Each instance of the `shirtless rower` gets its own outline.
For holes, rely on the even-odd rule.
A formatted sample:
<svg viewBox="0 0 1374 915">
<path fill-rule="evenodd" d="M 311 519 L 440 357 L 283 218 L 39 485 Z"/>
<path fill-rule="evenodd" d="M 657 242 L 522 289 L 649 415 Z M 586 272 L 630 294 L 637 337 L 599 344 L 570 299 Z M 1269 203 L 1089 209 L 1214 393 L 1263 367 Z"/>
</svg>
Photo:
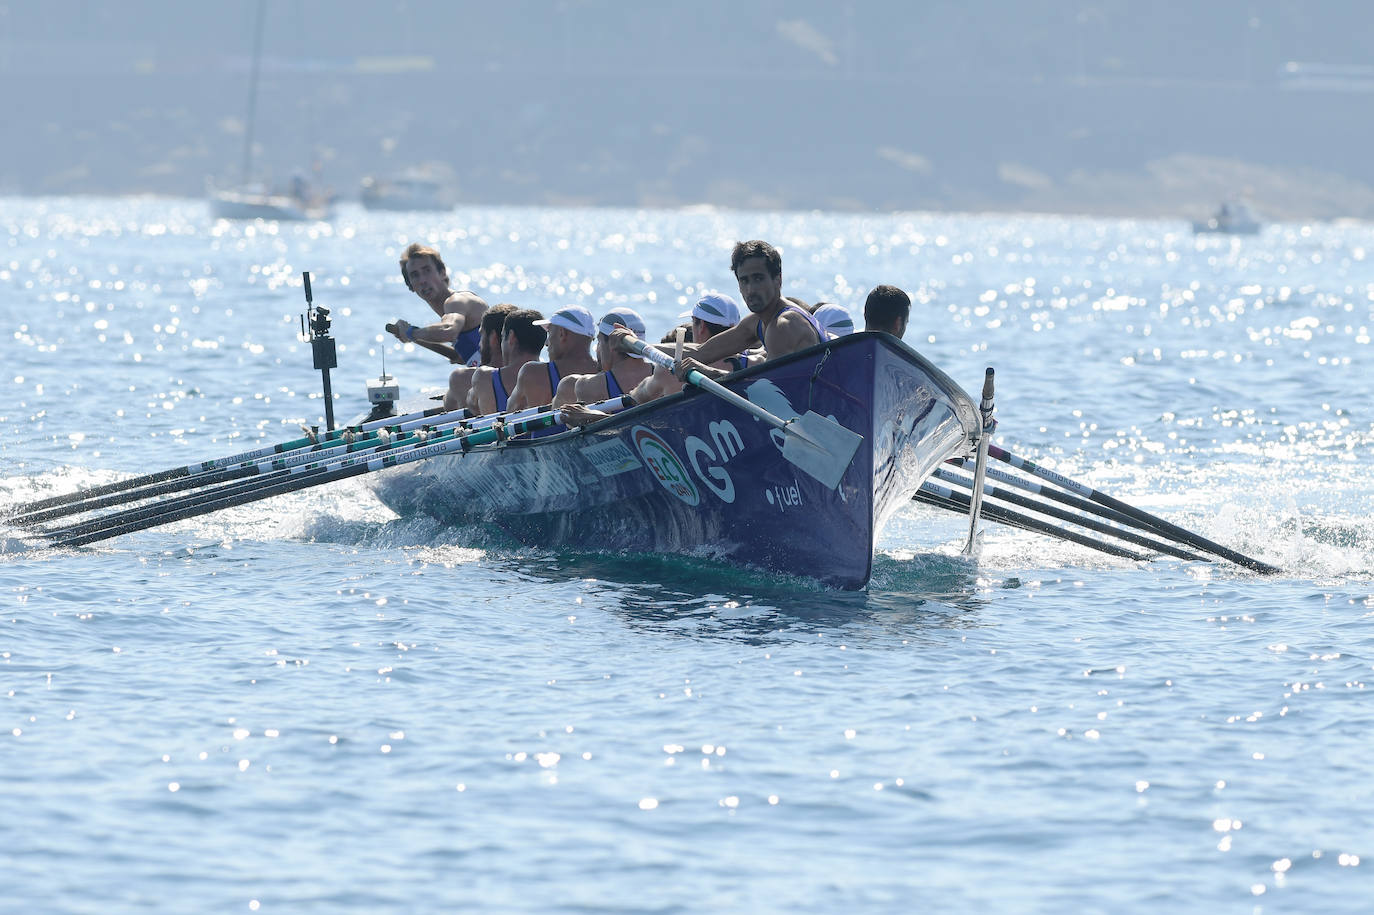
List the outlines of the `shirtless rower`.
<svg viewBox="0 0 1374 915">
<path fill-rule="evenodd" d="M 444 409 L 452 411 L 465 406 L 474 376 L 479 367 L 501 368 L 503 364 L 501 348 L 501 338 L 504 321 L 508 315 L 518 310 L 514 304 L 503 303 L 490 307 L 483 315 L 479 327 L 480 342 L 479 346 L 480 366 L 467 365 L 454 369 L 450 374 L 447 392 L 444 399 Z"/>
<path fill-rule="evenodd" d="M 625 307 L 618 307 L 607 312 L 598 324 L 597 350 L 601 371 L 595 374 L 586 374 L 564 377 L 559 384 L 552 403 L 558 407 L 577 402 L 588 403 L 601 401 L 624 394 L 652 373 L 653 366 L 639 357 L 610 345 L 610 337 L 617 325 L 627 328 L 642 338 L 646 332 L 644 321 L 636 311 Z"/>
<path fill-rule="evenodd" d="M 742 297 L 751 314 L 703 344 L 694 355 L 679 361 L 677 375 L 684 380 L 689 371 L 695 370 L 712 379 L 722 377 L 726 372 L 708 365 L 724 357 L 740 354 L 762 342 L 766 359 L 775 359 L 820 342 L 825 337 L 812 315 L 800 306 L 782 296 L 781 256 L 773 246 L 759 239 L 737 243 L 732 252 L 731 265 Z"/>
<path fill-rule="evenodd" d="M 447 270 L 437 249 L 417 242 L 409 245 L 400 261 L 402 275 L 407 287 L 428 304 L 438 318 L 437 322 L 421 325 L 413 325 L 399 318 L 386 327 L 402 342 L 412 342 L 439 353 L 454 362 L 467 363 L 477 354 L 480 341 L 480 323 L 488 304 L 472 291 L 452 291 Z"/>
<path fill-rule="evenodd" d="M 506 314 L 501 332 L 500 345 L 502 364 L 499 368 L 485 366 L 475 369 L 467 399 L 467 408 L 470 413 L 479 415 L 507 411 L 510 391 L 514 388 L 518 374 L 525 365 L 532 362 L 537 363 L 547 337 L 541 313 L 530 309 L 520 309 Z"/>
<path fill-rule="evenodd" d="M 590 352 L 590 346 L 596 334 L 596 325 L 592 314 L 582 306 L 570 305 L 557 309 L 550 318 L 533 323 L 546 328 L 549 361 L 528 363 L 520 369 L 515 385 L 511 390 L 507 408 L 512 411 L 550 404 L 562 378 L 571 375 L 596 373 L 598 367 Z"/>
</svg>

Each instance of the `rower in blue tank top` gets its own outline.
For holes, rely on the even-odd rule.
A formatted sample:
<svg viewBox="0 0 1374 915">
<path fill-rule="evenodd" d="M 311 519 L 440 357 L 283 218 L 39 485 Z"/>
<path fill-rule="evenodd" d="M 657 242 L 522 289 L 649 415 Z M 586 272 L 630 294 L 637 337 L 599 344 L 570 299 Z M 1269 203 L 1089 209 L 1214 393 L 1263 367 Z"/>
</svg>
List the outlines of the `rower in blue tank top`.
<svg viewBox="0 0 1374 915">
<path fill-rule="evenodd" d="M 528 364 L 522 368 L 514 385 L 510 389 L 509 410 L 516 411 L 551 403 L 561 381 L 567 376 L 594 373 L 600 369 L 589 351 L 597 332 L 595 319 L 584 307 L 576 305 L 570 305 L 557 309 L 550 318 L 536 323 L 547 329 L 548 363 Z"/>
<path fill-rule="evenodd" d="M 605 314 L 597 325 L 597 350 L 601 371 L 591 374 L 565 376 L 560 382 L 552 402 L 557 408 L 572 403 L 595 403 L 620 395 L 633 388 L 652 373 L 653 365 L 637 356 L 611 346 L 609 339 L 616 326 L 625 327 L 641 338 L 645 335 L 645 323 L 636 311 L 619 306 Z"/>
<path fill-rule="evenodd" d="M 781 254 L 771 245 L 759 239 L 737 243 L 732 252 L 731 265 L 745 304 L 754 316 L 753 320 L 746 318 L 703 343 L 694 354 L 679 361 L 677 374 L 681 381 L 689 371 L 695 370 L 712 379 L 722 377 L 729 372 L 709 365 L 732 355 L 742 354 L 762 341 L 766 359 L 775 359 L 816 344 L 827 338 L 811 314 L 782 295 Z"/>
<path fill-rule="evenodd" d="M 400 262 L 403 278 L 407 287 L 423 300 L 440 319 L 435 324 L 412 324 L 400 318 L 388 324 L 387 329 L 403 342 L 411 342 L 438 353 L 453 362 L 466 363 L 479 352 L 481 339 L 480 325 L 488 304 L 472 291 L 452 291 L 447 270 L 437 249 L 417 243 L 408 246 Z"/>
<path fill-rule="evenodd" d="M 515 387 L 521 370 L 528 364 L 537 363 L 547 337 L 542 315 L 537 311 L 526 309 L 516 309 L 505 315 L 498 337 L 502 363 L 501 367 L 488 366 L 477 369 L 477 375 L 471 383 L 466 405 L 469 410 L 477 414 L 504 412 L 509 408 L 509 391 Z"/>
</svg>

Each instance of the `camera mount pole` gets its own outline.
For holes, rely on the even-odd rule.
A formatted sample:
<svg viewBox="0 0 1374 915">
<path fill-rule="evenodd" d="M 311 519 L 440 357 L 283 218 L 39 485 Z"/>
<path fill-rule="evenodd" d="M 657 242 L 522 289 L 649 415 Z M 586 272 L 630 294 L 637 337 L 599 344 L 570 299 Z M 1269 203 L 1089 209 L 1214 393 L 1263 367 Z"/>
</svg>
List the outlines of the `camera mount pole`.
<svg viewBox="0 0 1374 915">
<path fill-rule="evenodd" d="M 304 294 L 307 304 L 307 314 L 302 316 L 302 333 L 306 335 L 308 326 L 308 338 L 311 342 L 314 367 L 322 371 L 325 414 L 327 431 L 334 431 L 333 401 L 329 370 L 337 366 L 337 359 L 335 341 L 329 334 L 330 328 L 329 312 L 327 308 L 313 306 L 310 272 L 303 271 Z"/>
</svg>

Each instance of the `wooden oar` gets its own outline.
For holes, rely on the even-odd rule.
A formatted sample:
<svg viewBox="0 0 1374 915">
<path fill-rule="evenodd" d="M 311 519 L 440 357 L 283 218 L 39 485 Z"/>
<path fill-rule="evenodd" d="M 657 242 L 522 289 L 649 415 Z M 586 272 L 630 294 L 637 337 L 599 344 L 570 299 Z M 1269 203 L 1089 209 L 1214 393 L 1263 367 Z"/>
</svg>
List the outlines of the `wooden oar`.
<svg viewBox="0 0 1374 915">
<path fill-rule="evenodd" d="M 57 546 L 77 546 L 168 523 L 355 476 L 504 440 L 508 437 L 561 424 L 562 418 L 560 411 L 548 411 L 508 423 L 496 423 L 477 431 L 450 430 L 431 435 L 416 434 L 400 446 L 377 448 L 341 458 L 269 473 L 258 479 L 205 490 L 152 506 L 115 512 L 81 524 L 49 531 L 43 535 Z M 627 398 L 617 397 L 594 406 L 598 409 L 614 411 L 627 406 Z"/>
<path fill-rule="evenodd" d="M 1237 564 L 1265 574 L 1281 572 L 1279 568 L 1232 550 L 1203 537 L 1057 473 L 1041 467 L 1033 462 L 1010 453 L 993 445 L 988 451 L 991 456 L 1062 488 L 1149 525 L 1156 533 L 1170 537 L 1176 541 L 1223 558 Z"/>
<path fill-rule="evenodd" d="M 989 519 L 1008 525 L 1044 534 L 1092 548 L 1116 556 L 1145 562 L 1148 557 L 1103 541 L 1026 516 L 990 503 L 984 502 L 983 513 Z M 970 508 L 970 497 L 928 480 L 914 496 L 915 500 L 966 515 Z"/>
<path fill-rule="evenodd" d="M 22 516 L 53 507 L 82 501 L 140 487 L 258 460 L 327 441 L 340 440 L 351 434 L 412 422 L 423 422 L 446 412 L 441 407 L 437 407 L 397 417 L 391 417 L 314 436 L 308 436 L 243 452 L 229 456 L 171 468 L 39 500 L 15 507 L 16 516 Z"/>
<path fill-rule="evenodd" d="M 1182 549 L 1175 545 L 1147 537 L 1133 531 L 1114 527 L 1090 517 L 1060 509 L 985 483 L 983 487 L 985 495 L 1064 521 L 1141 546 L 1149 548 L 1157 552 L 1188 560 L 1208 562 L 1208 558 Z M 974 479 L 938 467 L 934 475 L 944 481 L 973 491 Z"/>
<path fill-rule="evenodd" d="M 831 489 L 836 489 L 864 437 L 812 411 L 790 420 L 783 420 L 745 398 L 694 370 L 688 373 L 688 382 L 720 398 L 784 433 L 782 452 L 784 458 Z M 670 371 L 676 371 L 677 360 L 635 338 L 625 338 L 623 342 L 627 349 Z"/>
</svg>

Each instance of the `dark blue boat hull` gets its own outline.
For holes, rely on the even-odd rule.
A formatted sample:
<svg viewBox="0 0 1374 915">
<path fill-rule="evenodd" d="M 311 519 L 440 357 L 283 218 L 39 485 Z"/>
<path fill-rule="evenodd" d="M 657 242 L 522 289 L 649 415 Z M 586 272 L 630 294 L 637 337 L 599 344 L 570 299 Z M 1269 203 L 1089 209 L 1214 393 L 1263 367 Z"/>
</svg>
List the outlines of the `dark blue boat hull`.
<svg viewBox="0 0 1374 915">
<path fill-rule="evenodd" d="M 829 488 L 783 458 L 781 433 L 719 398 L 694 388 L 626 411 L 585 429 L 442 456 L 372 474 L 379 499 L 400 514 L 425 513 L 449 524 L 494 523 L 527 544 L 556 548 L 689 554 L 818 580 L 845 589 L 863 588 L 870 578 L 874 541 L 888 517 L 910 498 L 934 467 L 950 456 L 967 454 L 977 426 L 975 403 L 958 385 L 904 344 L 888 335 L 861 332 L 731 375 L 726 385 L 783 419 L 814 410 L 864 437 L 837 488 Z"/>
</svg>

